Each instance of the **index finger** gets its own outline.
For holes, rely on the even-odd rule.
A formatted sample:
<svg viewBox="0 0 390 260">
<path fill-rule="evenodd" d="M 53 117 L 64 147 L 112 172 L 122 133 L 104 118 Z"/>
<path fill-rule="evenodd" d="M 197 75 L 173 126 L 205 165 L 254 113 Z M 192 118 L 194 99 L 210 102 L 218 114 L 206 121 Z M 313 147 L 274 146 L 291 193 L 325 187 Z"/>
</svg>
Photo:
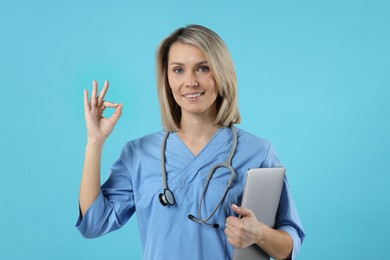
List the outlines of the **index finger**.
<svg viewBox="0 0 390 260">
<path fill-rule="evenodd" d="M 226 224 L 230 226 L 235 227 L 239 226 L 241 224 L 240 219 L 234 216 L 229 216 L 226 220 Z"/>
<path fill-rule="evenodd" d="M 99 94 L 98 98 L 98 102 L 97 106 L 100 107 L 102 106 L 104 101 L 103 100 L 106 93 L 108 89 L 109 85 L 109 83 L 107 79 L 104 83 L 104 85 L 100 93 Z"/>
</svg>

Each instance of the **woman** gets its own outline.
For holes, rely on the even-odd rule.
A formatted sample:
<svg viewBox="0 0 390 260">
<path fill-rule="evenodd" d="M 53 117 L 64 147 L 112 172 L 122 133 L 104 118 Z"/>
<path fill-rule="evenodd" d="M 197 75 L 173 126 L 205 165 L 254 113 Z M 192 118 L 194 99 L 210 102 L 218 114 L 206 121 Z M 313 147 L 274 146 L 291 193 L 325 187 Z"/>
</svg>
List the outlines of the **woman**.
<svg viewBox="0 0 390 260">
<path fill-rule="evenodd" d="M 251 210 L 239 207 L 247 169 L 259 167 L 278 167 L 280 163 L 273 146 L 267 141 L 232 126 L 241 121 L 237 106 L 237 85 L 234 67 L 229 53 L 224 43 L 213 31 L 198 25 L 191 25 L 177 30 L 163 41 L 157 50 L 157 86 L 164 130 L 126 143 L 119 158 L 111 168 L 108 180 L 100 187 L 100 163 L 103 144 L 121 115 L 123 105 L 103 101 L 109 85 L 106 81 L 99 95 L 96 81 L 94 81 L 90 102 L 87 91 L 84 91 L 85 114 L 88 137 L 80 193 L 80 216 L 76 226 L 85 237 L 96 237 L 119 228 L 124 225 L 131 216 L 136 212 L 143 249 L 143 259 L 232 259 L 233 248 L 244 248 L 255 243 L 271 256 L 278 259 L 293 258 L 298 252 L 304 235 L 297 212 L 289 191 L 286 178 L 274 230 L 258 221 Z M 203 186 L 212 166 L 227 161 L 236 171 L 233 179 L 229 167 L 217 167 L 208 186 Z M 101 116 L 106 107 L 116 108 L 114 113 L 109 119 Z M 230 188 L 226 188 L 230 177 L 233 181 Z M 234 146 L 235 135 L 238 140 Z"/>
</svg>

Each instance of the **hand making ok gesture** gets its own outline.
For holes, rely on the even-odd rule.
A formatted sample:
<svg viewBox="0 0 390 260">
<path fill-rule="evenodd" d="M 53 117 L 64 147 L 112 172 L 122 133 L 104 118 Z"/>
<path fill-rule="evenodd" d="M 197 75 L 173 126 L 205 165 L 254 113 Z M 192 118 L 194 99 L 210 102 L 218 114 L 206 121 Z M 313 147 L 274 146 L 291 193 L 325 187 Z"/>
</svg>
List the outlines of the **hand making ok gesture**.
<svg viewBox="0 0 390 260">
<path fill-rule="evenodd" d="M 108 89 L 109 84 L 106 80 L 102 89 L 97 96 L 98 86 L 96 80 L 93 80 L 93 86 L 90 100 L 89 102 L 88 95 L 88 91 L 84 89 L 84 110 L 87 132 L 88 141 L 95 141 L 104 143 L 104 142 L 112 131 L 116 123 L 121 116 L 122 110 L 123 105 L 106 101 L 105 102 L 104 97 Z M 111 117 L 107 118 L 103 117 L 103 112 L 107 107 L 111 108 L 115 108 L 115 111 Z"/>
</svg>

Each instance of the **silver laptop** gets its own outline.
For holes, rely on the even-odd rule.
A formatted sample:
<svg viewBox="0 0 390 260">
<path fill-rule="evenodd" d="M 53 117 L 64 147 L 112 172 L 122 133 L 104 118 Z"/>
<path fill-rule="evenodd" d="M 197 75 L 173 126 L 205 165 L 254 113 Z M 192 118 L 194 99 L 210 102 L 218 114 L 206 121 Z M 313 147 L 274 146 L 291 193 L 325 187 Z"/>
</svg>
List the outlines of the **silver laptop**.
<svg viewBox="0 0 390 260">
<path fill-rule="evenodd" d="M 252 210 L 255 214 L 258 220 L 271 227 L 274 227 L 275 223 L 275 219 L 280 199 L 284 181 L 285 168 L 256 168 L 248 170 L 242 200 L 241 206 Z M 270 258 L 267 254 L 256 245 L 252 245 L 243 249 L 235 249 L 233 256 L 233 260 L 269 260 Z"/>
</svg>

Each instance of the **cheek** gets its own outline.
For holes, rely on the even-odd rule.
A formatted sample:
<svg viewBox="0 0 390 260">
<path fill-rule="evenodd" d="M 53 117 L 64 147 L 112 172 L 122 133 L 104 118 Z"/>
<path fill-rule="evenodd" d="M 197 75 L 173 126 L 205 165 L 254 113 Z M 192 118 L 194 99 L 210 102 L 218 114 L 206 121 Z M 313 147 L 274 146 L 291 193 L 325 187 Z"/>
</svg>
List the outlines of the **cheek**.
<svg viewBox="0 0 390 260">
<path fill-rule="evenodd" d="M 214 86 L 211 88 L 213 88 L 212 91 L 215 95 L 218 95 L 219 91 L 218 90 L 217 85 L 213 77 L 211 80 L 210 78 L 210 85 Z"/>
<path fill-rule="evenodd" d="M 179 84 L 177 80 L 168 77 L 168 81 L 169 85 L 168 87 L 170 88 L 170 93 L 173 97 L 173 98 L 176 102 L 177 104 L 178 100 L 178 96 L 180 96 L 178 84 Z"/>
<path fill-rule="evenodd" d="M 179 83 L 178 78 L 173 75 L 168 74 L 168 82 L 171 89 L 172 87 L 172 89 L 179 85 L 180 81 Z"/>
<path fill-rule="evenodd" d="M 213 91 L 218 91 L 217 88 L 215 78 L 210 74 L 211 75 L 207 75 L 207 77 L 203 78 L 204 85 L 206 85 L 210 87 L 211 88 L 213 88 Z"/>
<path fill-rule="evenodd" d="M 168 78 L 168 86 L 167 87 L 171 88 L 172 84 L 172 80 L 170 76 L 169 78 L 169 74 L 167 78 Z"/>
</svg>

